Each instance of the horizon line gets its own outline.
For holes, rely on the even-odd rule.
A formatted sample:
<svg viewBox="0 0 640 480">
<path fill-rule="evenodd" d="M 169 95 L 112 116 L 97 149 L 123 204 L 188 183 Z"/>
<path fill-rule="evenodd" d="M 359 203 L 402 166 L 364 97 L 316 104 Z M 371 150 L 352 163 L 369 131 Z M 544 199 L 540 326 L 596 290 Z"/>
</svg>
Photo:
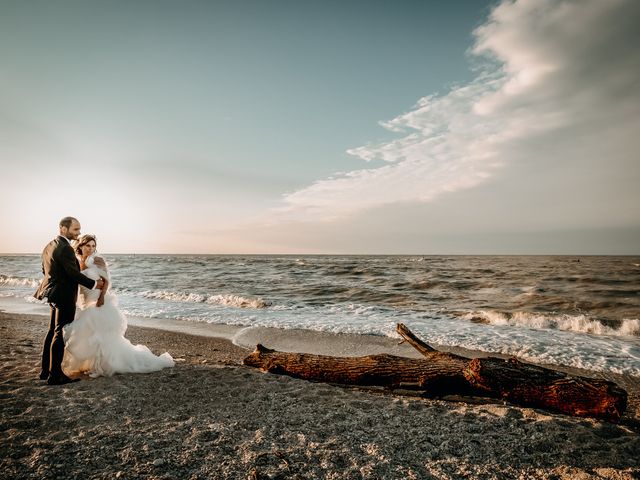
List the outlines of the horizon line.
<svg viewBox="0 0 640 480">
<path fill-rule="evenodd" d="M 640 256 L 640 253 L 531 253 L 185 253 L 154 253 L 132 252 L 106 252 L 102 255 L 124 255 L 157 256 L 167 256 L 171 255 L 176 256 L 371 256 L 414 256 L 418 257 L 441 256 L 550 256 L 583 257 L 608 256 L 613 257 L 627 257 Z M 0 256 L 26 256 L 35 255 L 40 256 L 42 253 L 32 252 L 0 252 Z"/>
</svg>

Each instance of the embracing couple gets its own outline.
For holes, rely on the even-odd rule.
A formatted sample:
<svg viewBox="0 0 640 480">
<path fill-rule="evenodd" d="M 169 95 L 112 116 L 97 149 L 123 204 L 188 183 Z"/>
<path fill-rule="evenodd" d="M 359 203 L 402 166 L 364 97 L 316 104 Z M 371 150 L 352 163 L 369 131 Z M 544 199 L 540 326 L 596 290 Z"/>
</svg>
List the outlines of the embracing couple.
<svg viewBox="0 0 640 480">
<path fill-rule="evenodd" d="M 41 379 L 46 380 L 49 385 L 61 385 L 80 380 L 66 375 L 63 369 L 70 373 L 87 373 L 92 377 L 112 375 L 116 373 L 146 373 L 175 365 L 168 352 L 156 357 L 145 345 L 133 345 L 124 336 L 127 326 L 126 319 L 118 309 L 116 296 L 109 291 L 110 278 L 106 262 L 96 254 L 97 241 L 94 235 L 80 235 L 81 226 L 76 218 L 66 217 L 59 222 L 59 235 L 44 248 L 42 255 L 42 268 L 44 277 L 35 295 L 40 300 L 46 298 L 51 307 L 50 326 L 43 345 Z M 76 302 L 81 309 L 76 319 Z"/>
</svg>

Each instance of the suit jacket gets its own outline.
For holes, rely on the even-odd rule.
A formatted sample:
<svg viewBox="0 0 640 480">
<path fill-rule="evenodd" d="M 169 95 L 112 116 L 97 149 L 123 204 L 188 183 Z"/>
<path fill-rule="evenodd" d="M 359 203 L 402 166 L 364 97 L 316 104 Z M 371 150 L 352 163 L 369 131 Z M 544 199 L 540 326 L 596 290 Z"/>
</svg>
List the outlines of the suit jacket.
<svg viewBox="0 0 640 480">
<path fill-rule="evenodd" d="M 40 300 L 46 297 L 49 303 L 67 306 L 74 306 L 77 299 L 79 284 L 91 289 L 95 286 L 95 281 L 82 274 L 73 249 L 67 240 L 63 236 L 58 236 L 45 247 L 42 253 L 42 268 L 44 277 L 37 291 L 34 296 Z"/>
</svg>

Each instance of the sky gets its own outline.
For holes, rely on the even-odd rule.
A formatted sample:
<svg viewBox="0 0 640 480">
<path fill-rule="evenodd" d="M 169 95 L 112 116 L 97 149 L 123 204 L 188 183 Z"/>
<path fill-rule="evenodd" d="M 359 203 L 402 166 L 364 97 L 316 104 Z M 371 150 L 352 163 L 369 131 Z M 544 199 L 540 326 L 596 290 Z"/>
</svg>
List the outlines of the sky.
<svg viewBox="0 0 640 480">
<path fill-rule="evenodd" d="M 640 254 L 640 3 L 635 0 L 397 1 L 357 0 L 182 1 L 0 0 L 0 218 L 4 227 L 0 239 L 0 253 L 37 253 L 57 232 L 59 219 L 70 214 L 80 219 L 83 233 L 97 234 L 99 250 L 107 253 L 374 254 Z"/>
</svg>

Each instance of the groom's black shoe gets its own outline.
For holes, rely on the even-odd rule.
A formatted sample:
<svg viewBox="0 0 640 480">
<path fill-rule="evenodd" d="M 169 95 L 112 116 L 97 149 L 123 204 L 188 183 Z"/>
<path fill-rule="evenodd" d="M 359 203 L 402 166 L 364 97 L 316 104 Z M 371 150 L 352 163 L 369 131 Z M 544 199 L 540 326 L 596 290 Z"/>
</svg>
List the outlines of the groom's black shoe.
<svg viewBox="0 0 640 480">
<path fill-rule="evenodd" d="M 79 381 L 81 380 L 78 378 L 73 379 L 63 374 L 62 375 L 56 376 L 49 376 L 47 380 L 47 384 L 50 385 L 62 385 Z"/>
<path fill-rule="evenodd" d="M 47 372 L 43 370 L 43 371 L 40 372 L 39 377 L 40 380 L 48 380 L 49 374 L 49 372 Z"/>
</svg>

